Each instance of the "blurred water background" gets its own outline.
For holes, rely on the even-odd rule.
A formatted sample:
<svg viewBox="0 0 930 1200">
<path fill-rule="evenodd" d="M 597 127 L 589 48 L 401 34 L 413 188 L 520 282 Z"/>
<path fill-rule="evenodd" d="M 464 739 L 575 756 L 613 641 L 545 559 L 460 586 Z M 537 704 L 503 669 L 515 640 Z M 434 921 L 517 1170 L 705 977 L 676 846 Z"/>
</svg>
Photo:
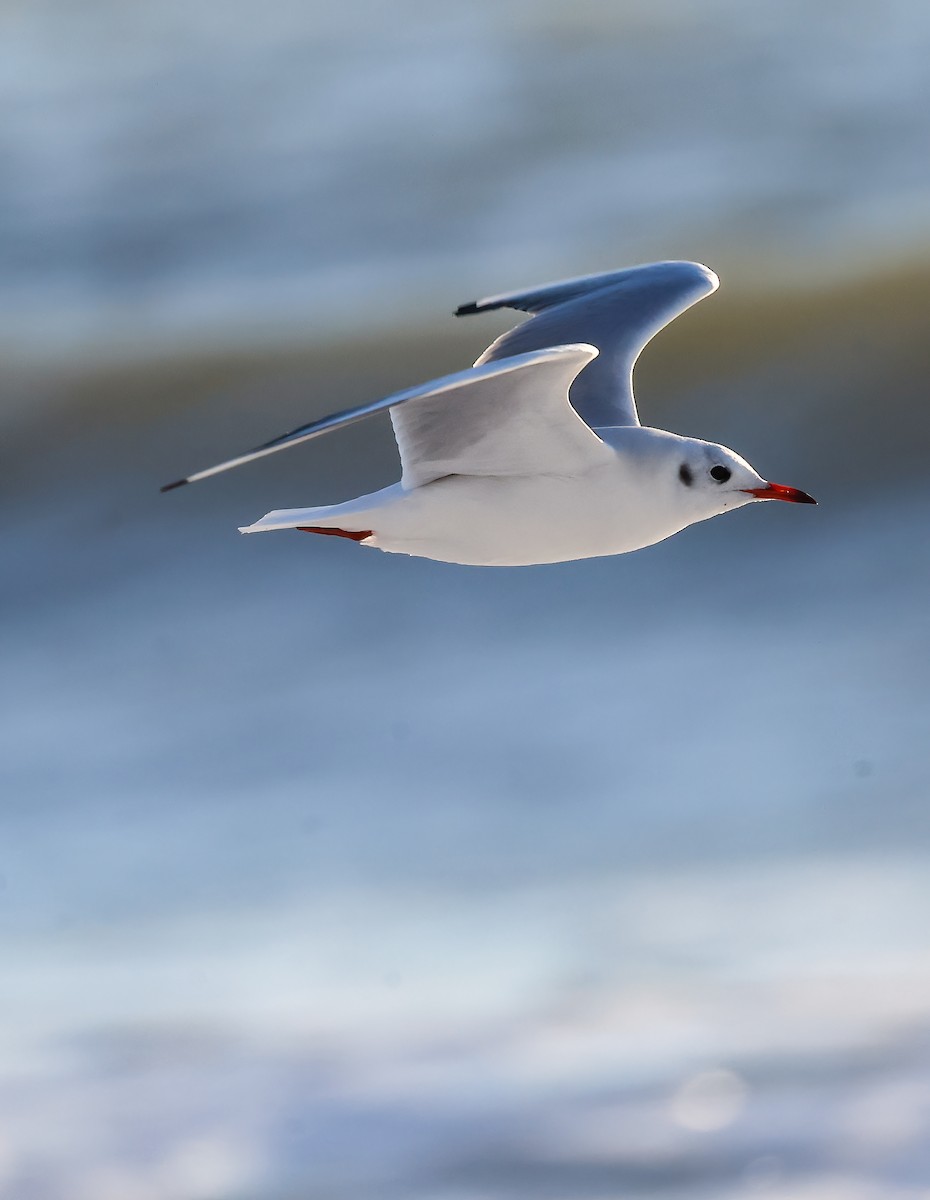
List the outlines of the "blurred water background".
<svg viewBox="0 0 930 1200">
<path fill-rule="evenodd" d="M 4 370 L 0 488 L 3 541 L 0 803 L 0 1195 L 18 1200 L 925 1200 L 930 1194 L 930 956 L 928 315 L 930 311 L 930 9 L 913 1 L 747 5 L 737 0 L 474 0 L 469 4 L 226 0 L 5 0 L 0 10 L 0 345 Z M 468 364 L 507 323 L 498 316 L 454 322 L 448 313 L 477 294 L 658 258 L 706 260 L 724 286 L 647 350 L 636 379 L 646 421 L 733 444 L 766 474 L 814 492 L 821 507 L 757 506 L 625 558 L 511 571 L 461 569 L 288 534 L 241 540 L 235 528 L 274 507 L 338 500 L 397 476 L 388 423 L 378 421 L 165 498 L 156 486 L 320 414 Z"/>
</svg>

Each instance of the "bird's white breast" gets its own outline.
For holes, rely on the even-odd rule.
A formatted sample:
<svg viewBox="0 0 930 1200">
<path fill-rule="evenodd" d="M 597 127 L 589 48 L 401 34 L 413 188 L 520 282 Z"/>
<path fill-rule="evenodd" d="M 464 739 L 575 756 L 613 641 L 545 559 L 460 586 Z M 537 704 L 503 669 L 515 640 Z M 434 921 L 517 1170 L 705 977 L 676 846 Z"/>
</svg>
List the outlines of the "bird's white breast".
<svg viewBox="0 0 930 1200">
<path fill-rule="evenodd" d="M 471 565 L 521 565 L 556 562 L 624 553 L 660 541 L 684 527 L 689 520 L 654 494 L 648 499 L 620 463 L 610 462 L 580 476 L 543 475 L 498 477 L 450 476 L 401 495 L 370 515 L 373 535 L 366 543 L 382 550 Z"/>
</svg>

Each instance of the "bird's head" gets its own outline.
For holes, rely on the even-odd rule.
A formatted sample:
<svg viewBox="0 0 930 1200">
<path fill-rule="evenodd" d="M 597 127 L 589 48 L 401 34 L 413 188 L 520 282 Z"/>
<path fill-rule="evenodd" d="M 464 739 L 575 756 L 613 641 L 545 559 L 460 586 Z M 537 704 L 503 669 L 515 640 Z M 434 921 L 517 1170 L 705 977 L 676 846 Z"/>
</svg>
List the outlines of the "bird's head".
<svg viewBox="0 0 930 1200">
<path fill-rule="evenodd" d="M 794 503 L 815 504 L 815 499 L 796 488 L 771 482 L 762 477 L 746 460 L 727 447 L 690 438 L 680 438 L 678 458 L 673 458 L 672 467 L 679 496 L 686 506 L 695 510 L 697 521 L 760 500 L 780 500 Z"/>
</svg>

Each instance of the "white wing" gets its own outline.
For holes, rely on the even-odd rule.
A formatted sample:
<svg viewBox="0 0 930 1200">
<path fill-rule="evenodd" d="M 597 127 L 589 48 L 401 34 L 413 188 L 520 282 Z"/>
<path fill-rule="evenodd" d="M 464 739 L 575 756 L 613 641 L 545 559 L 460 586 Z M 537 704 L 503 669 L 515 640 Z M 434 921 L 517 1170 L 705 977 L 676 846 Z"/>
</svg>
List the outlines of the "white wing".
<svg viewBox="0 0 930 1200">
<path fill-rule="evenodd" d="M 637 358 L 650 339 L 674 318 L 718 287 L 717 275 L 701 264 L 683 261 L 667 261 L 568 280 L 527 290 L 500 295 L 459 307 L 456 316 L 508 307 L 532 314 L 531 319 L 498 338 L 477 361 L 480 365 L 547 346 L 579 341 L 597 346 L 599 358 L 581 373 L 571 388 L 570 401 L 577 412 L 592 428 L 639 424 L 632 388 L 632 371 Z"/>
<path fill-rule="evenodd" d="M 568 390 L 577 373 L 599 353 L 590 345 L 570 345 L 543 349 L 468 369 L 370 403 L 323 418 L 293 430 L 242 455 L 163 486 L 162 492 L 204 479 L 355 422 L 384 409 L 390 409 L 401 456 L 404 486 L 415 487 L 445 474 L 517 474 L 549 472 L 572 473 L 611 453 L 568 403 Z"/>
<path fill-rule="evenodd" d="M 470 381 L 456 385 L 456 396 L 448 386 L 390 409 L 403 469 L 402 483 L 408 490 L 447 475 L 494 476 L 552 473 L 570 474 L 584 470 L 606 454 L 603 442 L 586 426 L 568 403 L 568 392 L 574 378 L 598 353 L 591 345 L 572 345 L 543 349 L 492 365 L 514 364 L 512 372 L 487 374 L 488 366 L 475 367 Z"/>
</svg>

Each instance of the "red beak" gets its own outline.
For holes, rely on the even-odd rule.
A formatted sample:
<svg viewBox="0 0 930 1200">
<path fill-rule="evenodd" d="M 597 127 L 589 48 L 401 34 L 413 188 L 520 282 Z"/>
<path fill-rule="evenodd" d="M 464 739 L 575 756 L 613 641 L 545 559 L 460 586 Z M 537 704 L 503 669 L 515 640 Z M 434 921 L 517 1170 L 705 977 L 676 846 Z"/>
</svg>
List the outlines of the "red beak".
<svg viewBox="0 0 930 1200">
<path fill-rule="evenodd" d="M 804 504 L 817 504 L 816 500 L 808 494 L 796 488 L 775 483 L 767 483 L 764 487 L 747 489 L 742 489 L 758 499 L 771 499 Z"/>
</svg>

